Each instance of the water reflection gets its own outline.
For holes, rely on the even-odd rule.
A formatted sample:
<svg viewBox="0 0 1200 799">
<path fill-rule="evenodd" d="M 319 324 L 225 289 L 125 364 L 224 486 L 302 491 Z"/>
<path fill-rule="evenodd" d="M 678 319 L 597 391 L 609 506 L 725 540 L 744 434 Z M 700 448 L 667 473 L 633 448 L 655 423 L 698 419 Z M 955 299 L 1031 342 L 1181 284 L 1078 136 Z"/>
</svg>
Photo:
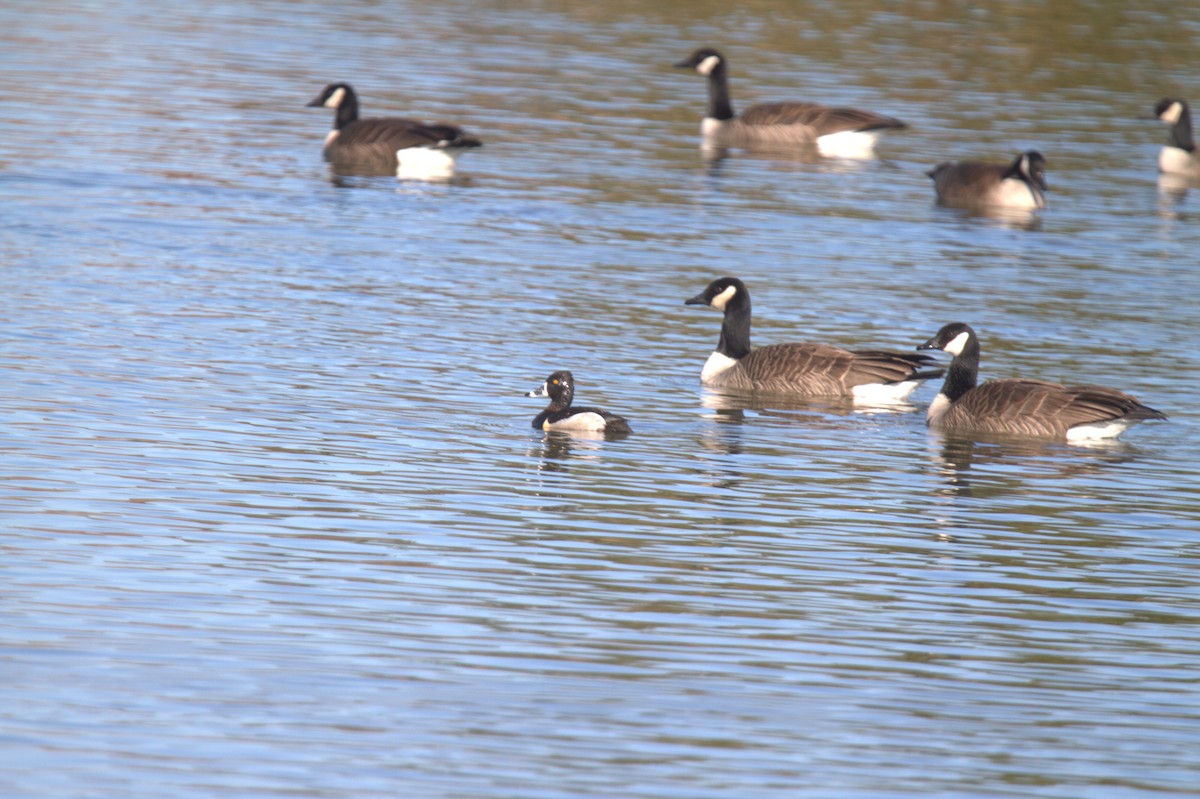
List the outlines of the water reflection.
<svg viewBox="0 0 1200 799">
<path fill-rule="evenodd" d="M 394 176 L 383 176 L 367 171 L 358 172 L 337 167 L 331 164 L 329 168 L 329 182 L 333 187 L 345 189 L 379 189 L 383 187 L 392 188 L 395 193 L 402 195 L 423 193 L 447 186 L 462 187 L 474 185 L 475 181 L 468 175 L 457 174 L 449 177 L 416 179 L 401 179 Z"/>
<path fill-rule="evenodd" d="M 930 454 L 935 473 L 944 479 L 945 485 L 935 492 L 944 496 L 989 498 L 1027 491 L 1029 480 L 1055 479 L 1070 482 L 1076 478 L 1132 460 L 1132 449 L 1122 442 L 1112 442 L 1105 446 L 1081 449 L 1061 442 L 998 437 L 939 436 L 935 433 L 931 441 L 941 445 Z"/>
<path fill-rule="evenodd" d="M 800 164 L 842 163 L 853 164 L 862 163 L 858 160 L 850 159 L 826 158 L 814 147 L 784 147 L 768 144 L 751 145 L 737 148 L 711 145 L 702 143 L 698 149 L 706 162 L 711 165 L 737 155 L 765 160 L 782 161 Z"/>
<path fill-rule="evenodd" d="M 919 407 L 907 401 L 869 403 L 841 397 L 820 397 L 804 398 L 789 394 L 727 388 L 703 387 L 700 399 L 702 407 L 726 413 L 736 412 L 739 420 L 744 419 L 744 411 L 754 411 L 760 414 L 785 418 L 798 418 L 811 419 L 819 425 L 824 417 L 845 417 L 857 414 L 896 414 L 913 413 Z"/>
<path fill-rule="evenodd" d="M 824 155 L 812 147 L 790 148 L 766 145 L 738 148 L 719 147 L 702 144 L 699 151 L 708 175 L 713 176 L 723 175 L 727 164 L 739 160 L 762 161 L 777 165 L 784 165 L 799 172 L 810 172 L 844 174 L 856 174 L 880 164 L 895 168 L 891 162 L 876 156 L 869 158 L 847 158 Z"/>
<path fill-rule="evenodd" d="M 954 208 L 934 204 L 939 214 L 956 221 L 971 223 L 978 222 L 990 224 L 997 227 L 1035 232 L 1043 230 L 1043 219 L 1040 211 L 1032 210 L 996 207 Z"/>
<path fill-rule="evenodd" d="M 604 443 L 618 441 L 629 437 L 629 433 L 620 433 L 584 430 L 554 430 L 544 432 L 540 444 L 530 448 L 527 456 L 538 461 L 538 471 L 550 473 L 565 473 L 570 471 L 569 462 L 573 460 L 597 460 L 601 456 Z"/>
<path fill-rule="evenodd" d="M 1200 180 L 1195 180 L 1176 174 L 1160 173 L 1157 182 L 1159 194 L 1159 211 L 1161 215 L 1173 218 L 1177 216 L 1176 210 L 1186 199 L 1190 188 L 1200 188 Z"/>
<path fill-rule="evenodd" d="M 744 433 L 743 426 L 746 421 L 746 411 L 740 408 L 714 408 L 714 414 L 708 417 L 714 423 L 701 428 L 700 443 L 705 450 L 725 455 L 736 455 L 744 452 Z"/>
</svg>

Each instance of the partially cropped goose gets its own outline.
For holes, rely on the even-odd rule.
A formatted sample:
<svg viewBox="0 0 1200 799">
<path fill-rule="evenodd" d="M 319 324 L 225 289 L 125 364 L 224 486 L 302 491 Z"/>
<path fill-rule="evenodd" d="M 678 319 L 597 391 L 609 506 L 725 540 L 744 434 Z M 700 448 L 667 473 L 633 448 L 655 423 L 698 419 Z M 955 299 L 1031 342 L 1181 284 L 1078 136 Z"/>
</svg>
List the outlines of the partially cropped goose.
<svg viewBox="0 0 1200 799">
<path fill-rule="evenodd" d="M 701 375 L 702 385 L 788 394 L 809 397 L 845 397 L 864 402 L 897 402 L 903 400 L 925 380 L 940 377 L 943 370 L 920 371 L 932 358 L 924 355 L 873 350 L 847 350 L 824 343 L 797 343 L 777 344 L 750 349 L 751 305 L 749 293 L 741 279 L 725 277 L 713 281 L 702 293 L 684 302 L 689 305 L 708 305 L 722 311 L 724 315 L 718 346 L 705 363 Z"/>
<path fill-rule="evenodd" d="M 1177 98 L 1165 98 L 1158 103 L 1154 110 L 1155 117 L 1170 127 L 1169 143 L 1161 149 L 1159 157 L 1159 169 L 1163 174 L 1177 175 L 1190 179 L 1200 179 L 1200 157 L 1197 153 L 1193 135 L 1189 107 L 1187 101 Z"/>
<path fill-rule="evenodd" d="M 928 409 L 927 422 L 930 426 L 953 432 L 1044 437 L 1080 441 L 1115 438 L 1136 421 L 1166 418 L 1165 414 L 1144 405 L 1134 397 L 1118 390 L 1099 386 L 1070 386 L 1044 381 L 1017 378 L 988 381 L 977 385 L 981 345 L 975 330 L 963 323 L 951 323 L 942 327 L 935 336 L 918 346 L 918 350 L 941 349 L 953 355 L 943 387 Z"/>
<path fill-rule="evenodd" d="M 728 84 L 727 61 L 717 49 L 706 47 L 695 50 L 687 59 L 677 63 L 675 67 L 692 69 L 708 79 L 709 106 L 700 128 L 705 145 L 715 147 L 794 146 L 816 147 L 823 155 L 866 158 L 872 155 L 877 137 L 886 130 L 907 127 L 900 120 L 873 112 L 852 108 L 826 106 L 817 103 L 792 101 L 765 103 L 751 106 L 739 115 L 734 113 Z"/>
<path fill-rule="evenodd" d="M 622 417 L 602 409 L 587 407 L 572 407 L 575 386 L 572 372 L 563 370 L 552 373 L 541 386 L 525 394 L 530 397 L 550 397 L 550 404 L 532 421 L 532 427 L 547 430 L 569 430 L 602 432 L 612 434 L 627 434 L 632 432 L 628 421 Z"/>
<path fill-rule="evenodd" d="M 326 107 L 335 109 L 334 123 L 324 142 L 323 156 L 336 167 L 358 173 L 377 174 L 394 174 L 399 177 L 426 178 L 448 177 L 454 173 L 455 161 L 462 150 L 481 146 L 480 140 L 468 136 L 458 127 L 442 123 L 427 124 L 415 119 L 399 117 L 377 118 L 359 118 L 358 100 L 353 88 L 347 83 L 328 84 L 318 96 L 308 103 L 307 107 Z"/>
<path fill-rule="evenodd" d="M 1020 154 L 1008 165 L 970 161 L 942 163 L 927 173 L 933 180 L 939 204 L 962 208 L 1004 208 L 1026 210 L 1042 209 L 1046 206 L 1045 193 L 1048 189 L 1045 174 L 1045 160 L 1042 154 L 1034 149 Z"/>
</svg>

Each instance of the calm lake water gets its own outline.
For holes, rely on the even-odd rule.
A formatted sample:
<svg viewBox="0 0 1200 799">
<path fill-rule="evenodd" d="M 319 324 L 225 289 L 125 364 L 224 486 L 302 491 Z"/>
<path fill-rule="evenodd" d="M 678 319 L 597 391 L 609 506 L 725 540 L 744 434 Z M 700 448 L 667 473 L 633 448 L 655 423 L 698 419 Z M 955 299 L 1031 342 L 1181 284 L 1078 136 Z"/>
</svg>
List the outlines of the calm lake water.
<svg viewBox="0 0 1200 799">
<path fill-rule="evenodd" d="M 1154 169 L 1166 129 L 1142 117 L 1162 95 L 1200 98 L 1194 60 L 1200 25 L 1188 4 L 839 3 L 589 2 L 213 3 L 12 2 L 0 8 L 3 343 L 0 347 L 0 795 L 23 799 L 205 797 L 764 799 L 807 797 L 1180 797 L 1200 794 L 1200 413 L 1200 187 L 1164 190 Z M 719 313 L 682 303 L 724 273 L 743 277 L 755 297 L 755 342 L 808 340 L 909 350 L 950 320 L 971 321 L 983 336 L 985 375 L 1101 382 L 1127 389 L 1172 416 L 1102 448 L 941 440 L 922 423 L 933 385 L 897 414 L 833 406 L 753 407 L 699 387 L 698 371 L 718 339 Z M 704 82 L 670 65 L 703 43 L 728 54 L 735 102 L 796 98 L 858 105 L 902 117 L 912 129 L 886 138 L 872 163 L 819 162 L 739 153 L 709 164 L 696 148 Z M 454 120 L 485 140 L 450 185 L 332 177 L 319 154 L 332 114 L 303 105 L 332 80 L 353 82 L 366 112 Z M 1033 146 L 1047 154 L 1051 207 L 1025 224 L 937 209 L 925 170 L 948 158 L 1004 159 Z M 562 367 L 575 371 L 581 401 L 625 414 L 637 432 L 619 442 L 547 435 L 529 426 L 542 404 L 521 395 Z"/>
</svg>

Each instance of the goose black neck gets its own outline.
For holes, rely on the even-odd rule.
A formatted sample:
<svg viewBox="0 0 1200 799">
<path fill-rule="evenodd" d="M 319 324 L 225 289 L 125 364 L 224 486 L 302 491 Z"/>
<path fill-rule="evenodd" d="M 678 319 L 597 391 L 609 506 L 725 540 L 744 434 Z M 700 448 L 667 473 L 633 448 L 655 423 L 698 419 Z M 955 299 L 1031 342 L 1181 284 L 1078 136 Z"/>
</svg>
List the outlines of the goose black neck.
<svg viewBox="0 0 1200 799">
<path fill-rule="evenodd" d="M 731 102 L 725 62 L 721 60 L 716 65 L 708 76 L 709 110 L 708 117 L 724 121 L 735 117 Z"/>
<path fill-rule="evenodd" d="M 337 107 L 334 127 L 339 130 L 358 119 L 359 112 L 357 99 L 353 89 L 346 88 L 341 102 Z"/>
<path fill-rule="evenodd" d="M 1189 152 L 1195 151 L 1195 146 L 1189 109 L 1184 106 L 1177 122 L 1171 126 L 1170 139 L 1170 145 Z"/>
<path fill-rule="evenodd" d="M 947 376 L 941 391 L 952 403 L 976 386 L 978 377 L 980 354 L 978 342 L 972 340 L 960 355 L 954 356 L 947 371 Z"/>
<path fill-rule="evenodd" d="M 730 358 L 737 360 L 749 354 L 751 350 L 751 304 L 749 295 L 743 287 L 728 302 L 724 310 L 724 316 L 717 351 Z"/>
</svg>

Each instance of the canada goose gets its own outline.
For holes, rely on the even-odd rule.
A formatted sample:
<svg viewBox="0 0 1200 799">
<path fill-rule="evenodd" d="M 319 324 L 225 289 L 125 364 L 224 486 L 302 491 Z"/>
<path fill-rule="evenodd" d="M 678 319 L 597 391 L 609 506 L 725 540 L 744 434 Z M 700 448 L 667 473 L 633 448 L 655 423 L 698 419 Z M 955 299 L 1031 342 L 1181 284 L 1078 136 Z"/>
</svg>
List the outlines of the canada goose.
<svg viewBox="0 0 1200 799">
<path fill-rule="evenodd" d="M 939 204 L 963 208 L 993 207 L 1027 210 L 1042 209 L 1046 206 L 1045 193 L 1047 189 L 1044 156 L 1035 149 L 1020 154 L 1008 165 L 970 161 L 941 163 L 926 174 L 933 179 Z"/>
<path fill-rule="evenodd" d="M 1200 162 L 1193 137 L 1189 106 L 1185 100 L 1174 98 L 1166 98 L 1159 101 L 1154 110 L 1155 118 L 1170 126 L 1170 134 L 1169 143 L 1161 149 L 1159 157 L 1159 168 L 1162 173 L 1183 176 L 1190 179 L 1200 179 Z"/>
<path fill-rule="evenodd" d="M 708 386 L 793 394 L 808 397 L 848 397 L 865 402 L 897 402 L 903 400 L 924 380 L 941 377 L 943 370 L 918 371 L 933 359 L 929 356 L 873 350 L 847 350 L 823 343 L 793 343 L 769 345 L 752 350 L 750 345 L 751 315 L 750 295 L 743 282 L 735 277 L 723 277 L 712 282 L 702 293 L 684 302 L 688 305 L 708 305 L 722 311 L 724 315 L 718 346 L 702 368 L 701 383 Z"/>
<path fill-rule="evenodd" d="M 367 174 L 394 174 L 399 177 L 430 178 L 449 177 L 454 172 L 454 161 L 463 149 L 482 146 L 480 140 L 466 136 L 458 127 L 445 124 L 426 124 L 418 120 L 398 117 L 380 118 L 359 118 L 357 95 L 348 83 L 331 83 L 306 107 L 328 107 L 336 110 L 332 129 L 326 136 L 323 150 L 324 158 L 336 167 Z"/>
<path fill-rule="evenodd" d="M 628 420 L 604 410 L 587 407 L 571 407 L 574 393 L 574 381 L 571 371 L 556 371 L 549 376 L 542 386 L 528 392 L 525 396 L 532 397 L 550 396 L 550 404 L 532 421 L 532 427 L 547 430 L 576 430 L 626 434 L 632 432 Z"/>
<path fill-rule="evenodd" d="M 1070 386 L 1044 381 L 1017 378 L 987 381 L 977 386 L 981 345 L 975 331 L 965 323 L 951 323 L 942 327 L 935 336 L 918 346 L 918 350 L 940 349 L 953 355 L 943 387 L 927 411 L 927 425 L 952 432 L 1048 437 L 1077 441 L 1115 438 L 1134 422 L 1147 419 L 1167 419 L 1164 414 L 1146 406 L 1130 395 L 1114 389 L 1096 386 Z"/>
<path fill-rule="evenodd" d="M 701 126 L 702 139 L 708 147 L 747 147 L 758 145 L 816 146 L 822 155 L 862 158 L 871 157 L 877 137 L 886 129 L 905 128 L 906 124 L 894 118 L 859 109 L 832 107 L 810 102 L 777 102 L 752 105 L 740 115 L 735 115 L 730 98 L 726 58 L 716 49 L 705 47 L 696 50 L 686 59 L 677 63 L 675 67 L 692 69 L 708 79 L 709 107 Z"/>
</svg>

